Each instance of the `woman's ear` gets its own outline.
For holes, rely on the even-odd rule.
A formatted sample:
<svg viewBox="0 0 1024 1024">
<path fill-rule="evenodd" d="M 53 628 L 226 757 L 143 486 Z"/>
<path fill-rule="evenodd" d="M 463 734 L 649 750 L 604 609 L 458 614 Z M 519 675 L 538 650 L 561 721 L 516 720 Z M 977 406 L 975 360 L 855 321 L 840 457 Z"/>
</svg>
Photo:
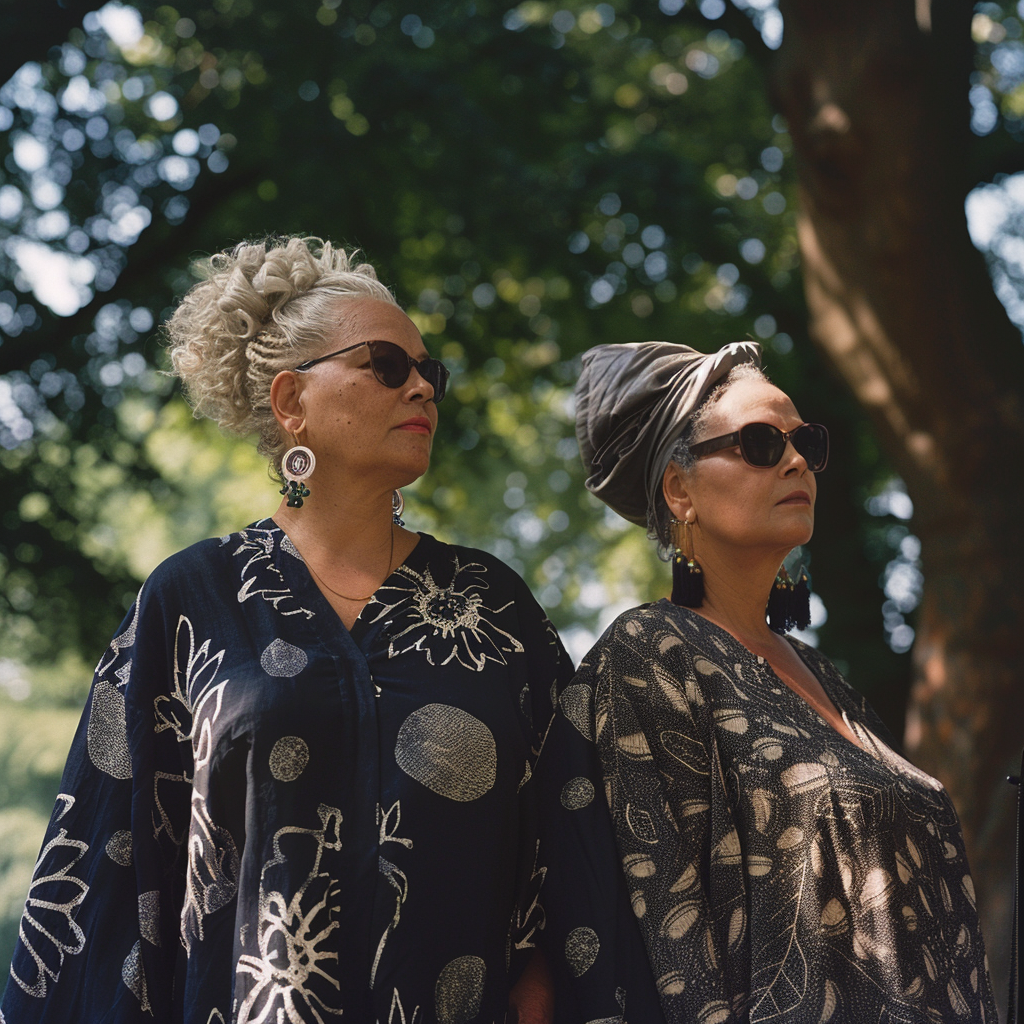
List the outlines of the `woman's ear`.
<svg viewBox="0 0 1024 1024">
<path fill-rule="evenodd" d="M 675 462 L 670 462 L 664 473 L 662 484 L 663 495 L 667 505 L 673 517 L 679 520 L 695 521 L 695 512 L 683 470 Z"/>
<path fill-rule="evenodd" d="M 271 409 L 281 428 L 288 436 L 293 437 L 300 433 L 305 427 L 305 413 L 301 402 L 302 386 L 299 377 L 294 371 L 285 370 L 278 373 L 273 380 L 270 391 Z"/>
</svg>

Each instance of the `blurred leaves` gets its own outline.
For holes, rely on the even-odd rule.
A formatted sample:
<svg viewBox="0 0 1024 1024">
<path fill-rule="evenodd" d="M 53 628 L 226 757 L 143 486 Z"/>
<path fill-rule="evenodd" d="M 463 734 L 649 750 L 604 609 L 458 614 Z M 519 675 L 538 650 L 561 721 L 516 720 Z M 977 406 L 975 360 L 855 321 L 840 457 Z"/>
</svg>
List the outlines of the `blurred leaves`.
<svg viewBox="0 0 1024 1024">
<path fill-rule="evenodd" d="M 665 336 L 709 348 L 752 333 L 769 343 L 783 387 L 799 382 L 795 337 L 813 362 L 802 328 L 785 125 L 771 115 L 743 43 L 696 16 L 640 18 L 627 7 L 527 3 L 515 9 L 435 3 L 404 17 L 389 3 L 281 11 L 226 0 L 209 9 L 106 5 L 42 63 L 25 65 L 0 94 L 7 130 L 0 214 L 7 233 L 0 264 L 14 289 L 0 294 L 0 441 L 4 468 L 20 482 L 0 514 L 20 538 L 5 551 L 7 616 L 23 657 L 106 634 L 145 571 L 177 545 L 263 514 L 273 506 L 241 481 L 266 477 L 171 407 L 154 326 L 188 283 L 187 257 L 260 232 L 310 231 L 364 246 L 422 331 L 454 369 L 453 400 L 445 407 L 432 474 L 416 488 L 423 521 L 462 541 L 488 544 L 523 570 L 561 625 L 594 625 L 600 602 L 580 606 L 575 597 L 599 569 L 624 601 L 662 590 L 652 555 L 624 560 L 647 570 L 618 575 L 608 564 L 637 542 L 601 535 L 603 513 L 583 491 L 572 429 L 571 389 L 579 351 L 604 340 Z M 90 583 L 108 596 L 81 606 Z"/>
<path fill-rule="evenodd" d="M 819 493 L 819 532 L 807 553 L 823 605 L 822 643 L 898 729 L 909 666 L 895 630 L 908 625 L 913 546 L 896 506 L 865 503 L 892 491 L 891 476 L 861 410 L 825 368 L 808 341 L 799 272 L 790 135 L 768 103 L 760 68 L 778 46 L 785 26 L 774 3 L 585 2 L 464 3 L 352 0 L 286 5 L 279 0 L 123 5 L 114 1 L 41 44 L 48 5 L 22 11 L 6 37 L 8 53 L 36 53 L 0 90 L 0 623 L 2 665 L 15 666 L 3 700 L 5 796 L 21 793 L 30 809 L 0 812 L 0 833 L 13 835 L 47 813 L 60 765 L 35 761 L 30 749 L 66 751 L 75 711 L 46 719 L 45 705 L 81 706 L 92 663 L 153 566 L 177 548 L 270 514 L 279 497 L 254 449 L 192 419 L 164 370 L 158 326 L 191 282 L 190 259 L 265 233 L 313 233 L 362 248 L 453 374 L 429 474 L 408 491 L 408 524 L 451 540 L 486 547 L 522 572 L 578 658 L 617 609 L 667 593 L 668 573 L 649 542 L 586 493 L 574 435 L 572 389 L 581 352 L 598 343 L 662 337 L 708 350 L 749 335 L 765 345 L 767 369 L 807 418 L 829 423 L 835 452 Z M 1020 12 L 1010 4 L 976 7 L 977 73 L 970 84 L 980 167 L 1008 172 L 1017 169 L 1023 123 Z M 1 869 L 0 902 L 23 874 L 34 844 Z"/>
</svg>

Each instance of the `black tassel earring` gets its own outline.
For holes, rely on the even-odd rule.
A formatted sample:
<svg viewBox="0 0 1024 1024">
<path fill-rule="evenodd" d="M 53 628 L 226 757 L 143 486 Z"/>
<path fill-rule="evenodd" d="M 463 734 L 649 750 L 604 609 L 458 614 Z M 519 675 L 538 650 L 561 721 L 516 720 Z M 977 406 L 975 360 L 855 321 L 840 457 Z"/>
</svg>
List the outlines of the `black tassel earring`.
<svg viewBox="0 0 1024 1024">
<path fill-rule="evenodd" d="M 788 631 L 791 627 L 791 608 L 794 585 L 792 580 L 784 566 L 779 569 L 771 590 L 767 604 L 767 614 L 769 626 L 774 632 L 782 634 Z"/>
<path fill-rule="evenodd" d="M 783 565 L 777 575 L 771 590 L 767 605 L 767 615 L 770 628 L 777 633 L 784 633 L 793 628 L 806 629 L 810 624 L 810 591 L 808 574 L 802 566 L 798 573 L 798 578 L 795 583 Z"/>
<path fill-rule="evenodd" d="M 805 629 L 809 627 L 811 619 L 810 608 L 810 591 L 809 580 L 806 570 L 801 566 L 792 594 L 792 618 L 796 628 Z"/>
<path fill-rule="evenodd" d="M 694 557 L 690 522 L 673 518 L 671 522 L 672 535 L 674 550 L 672 571 L 673 585 L 671 600 L 674 604 L 687 607 L 701 607 L 704 596 L 704 582 L 702 569 Z"/>
</svg>

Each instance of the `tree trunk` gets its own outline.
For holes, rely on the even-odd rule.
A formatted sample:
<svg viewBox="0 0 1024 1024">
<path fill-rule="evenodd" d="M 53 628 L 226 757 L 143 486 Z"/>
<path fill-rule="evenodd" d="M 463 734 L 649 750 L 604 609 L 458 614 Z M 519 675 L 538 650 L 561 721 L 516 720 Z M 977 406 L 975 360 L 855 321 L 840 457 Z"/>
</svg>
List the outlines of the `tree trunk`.
<svg viewBox="0 0 1024 1024">
<path fill-rule="evenodd" d="M 963 820 L 997 995 L 1005 1001 L 1013 861 L 1013 791 L 1004 778 L 1018 764 L 1024 732 L 1024 548 L 1019 516 L 1024 505 L 1024 345 L 995 296 L 982 259 L 970 242 L 964 213 L 969 145 L 968 77 L 972 68 L 971 3 L 930 4 L 930 0 L 866 0 L 858 4 L 823 3 L 819 0 L 780 0 L 786 35 L 770 71 L 774 99 L 789 123 L 799 168 L 798 228 L 812 336 L 874 420 L 883 445 L 915 504 L 913 527 L 921 540 L 925 584 L 913 654 L 914 678 L 905 739 L 909 756 L 944 782 Z"/>
</svg>

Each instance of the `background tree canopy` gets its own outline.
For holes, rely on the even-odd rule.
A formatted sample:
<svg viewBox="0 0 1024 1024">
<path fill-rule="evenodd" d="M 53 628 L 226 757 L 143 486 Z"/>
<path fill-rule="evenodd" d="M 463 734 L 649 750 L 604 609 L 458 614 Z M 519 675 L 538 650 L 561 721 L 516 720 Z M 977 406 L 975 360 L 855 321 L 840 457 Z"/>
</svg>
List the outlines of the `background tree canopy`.
<svg viewBox="0 0 1024 1024">
<path fill-rule="evenodd" d="M 0 96 L 0 508 L 0 962 L 8 959 L 33 862 L 96 658 L 152 567 L 177 548 L 272 512 L 279 496 L 251 447 L 192 420 L 167 375 L 157 327 L 192 280 L 189 259 L 264 233 L 310 233 L 362 248 L 453 374 L 428 476 L 409 491 L 409 526 L 489 549 L 523 573 L 578 658 L 617 611 L 666 592 L 668 573 L 641 532 L 616 519 L 585 492 L 573 430 L 571 393 L 581 351 L 601 342 L 662 338 L 709 350 L 747 335 L 762 340 L 769 372 L 807 418 L 829 424 L 834 453 L 819 492 L 818 532 L 802 558 L 814 574 L 814 637 L 901 735 L 912 676 L 916 681 L 912 746 L 948 782 L 961 810 L 980 793 L 978 817 L 966 814 L 997 970 L 1003 937 L 1010 797 L 993 783 L 1014 750 L 1012 666 L 1020 663 L 1020 541 L 1005 537 L 1006 507 L 1021 503 L 1023 349 L 966 234 L 964 198 L 1005 307 L 1024 323 L 1024 192 L 1020 141 L 1024 130 L 1024 11 L 996 2 L 942 11 L 912 0 L 824 12 L 813 3 L 752 0 L 478 3 L 353 0 L 216 0 L 210 5 L 1 3 Z M 987 475 L 975 493 L 991 515 L 973 517 L 948 496 L 976 482 L 924 452 L 923 435 Z M 949 692 L 1012 723 L 989 742 L 990 718 L 936 698 L 935 665 L 956 651 Z M 949 624 L 973 625 L 1002 601 L 1002 634 L 973 631 L 998 663 L 994 669 Z M 956 447 L 965 424 L 974 431 L 975 455 Z"/>
</svg>

